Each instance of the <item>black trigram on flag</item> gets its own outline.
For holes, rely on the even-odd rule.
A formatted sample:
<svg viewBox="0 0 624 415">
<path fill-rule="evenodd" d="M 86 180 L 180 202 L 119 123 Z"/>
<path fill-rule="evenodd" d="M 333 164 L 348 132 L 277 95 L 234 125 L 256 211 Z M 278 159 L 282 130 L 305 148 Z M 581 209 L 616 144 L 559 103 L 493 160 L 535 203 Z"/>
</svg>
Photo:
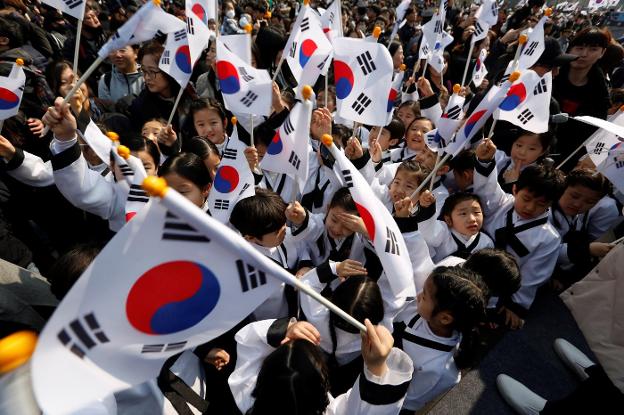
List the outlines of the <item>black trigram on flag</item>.
<svg viewBox="0 0 624 415">
<path fill-rule="evenodd" d="M 353 187 L 353 183 L 351 174 L 350 170 L 342 170 L 341 172 L 343 177 L 345 186 L 348 188 L 349 188 Z"/>
<path fill-rule="evenodd" d="M 301 32 L 304 32 L 307 31 L 310 27 L 309 17 L 305 17 L 302 21 L 300 26 Z"/>
<path fill-rule="evenodd" d="M 371 73 L 376 70 L 376 67 L 369 51 L 366 51 L 360 55 L 356 58 L 359 64 L 364 75 L 367 75 Z"/>
<path fill-rule="evenodd" d="M 254 77 L 248 74 L 245 68 L 243 67 L 238 67 L 239 75 L 240 73 L 241 78 L 247 82 L 248 82 L 254 79 Z"/>
<path fill-rule="evenodd" d="M 57 335 L 58 340 L 73 353 L 80 358 L 83 358 L 86 353 L 85 349 L 89 350 L 100 344 L 109 342 L 109 339 L 101 328 L 94 314 L 90 312 L 81 319 L 77 318 L 70 323 L 68 327 L 62 329 Z"/>
<path fill-rule="evenodd" d="M 615 167 L 618 169 L 623 168 L 624 166 L 624 160 L 621 160 L 617 157 L 614 158 Z"/>
<path fill-rule="evenodd" d="M 239 196 L 245 192 L 250 186 L 250 184 L 248 183 L 244 183 L 243 188 L 242 186 L 240 193 L 239 191 Z"/>
<path fill-rule="evenodd" d="M 166 35 L 167 34 L 161 31 L 162 30 L 157 30 L 154 37 L 156 38 L 165 37 Z M 131 36 L 134 37 L 134 34 Z"/>
<path fill-rule="evenodd" d="M 539 43 L 538 41 L 532 41 L 524 50 L 522 53 L 524 55 L 528 56 L 532 56 L 535 51 L 536 50 Z"/>
<path fill-rule="evenodd" d="M 216 199 L 214 203 L 214 208 L 218 210 L 225 210 L 229 209 L 229 204 L 231 203 L 227 200 L 223 199 Z"/>
<path fill-rule="evenodd" d="M 386 243 L 385 250 L 386 253 L 390 253 L 396 255 L 400 255 L 399 247 L 397 241 L 395 234 L 388 227 L 386 228 L 387 234 L 387 239 Z"/>
<path fill-rule="evenodd" d="M 294 58 L 296 54 L 297 44 L 297 42 L 293 42 L 289 51 L 289 56 L 292 58 Z"/>
<path fill-rule="evenodd" d="M 133 176 L 134 174 L 133 170 L 126 164 L 119 164 L 119 168 L 123 176 Z"/>
<path fill-rule="evenodd" d="M 448 119 L 458 119 L 461 112 L 461 110 L 460 106 L 456 105 L 447 111 L 447 115 Z"/>
<path fill-rule="evenodd" d="M 491 5 L 491 12 L 493 16 L 498 16 L 498 4 L 495 2 L 494 1 Z"/>
<path fill-rule="evenodd" d="M 430 51 L 428 44 L 427 44 L 423 41 L 422 45 L 421 46 L 421 50 L 423 55 L 428 55 Z"/>
<path fill-rule="evenodd" d="M 230 148 L 226 148 L 223 152 L 222 158 L 225 159 L 230 159 L 235 160 L 237 156 L 237 149 Z"/>
<path fill-rule="evenodd" d="M 505 82 L 510 79 L 510 74 L 506 74 L 501 78 L 500 83 L 501 84 Z"/>
<path fill-rule="evenodd" d="M 290 115 L 284 122 L 283 125 L 284 133 L 285 131 L 286 135 L 290 135 L 294 130 L 294 128 L 290 119 Z"/>
<path fill-rule="evenodd" d="M 363 93 L 361 93 L 351 106 L 354 111 L 361 115 L 372 102 L 372 100 Z"/>
<path fill-rule="evenodd" d="M 527 108 L 520 113 L 517 118 L 523 125 L 525 124 L 534 118 L 534 114 Z"/>
<path fill-rule="evenodd" d="M 183 29 L 175 32 L 174 33 L 174 39 L 177 43 L 178 42 L 186 38 L 186 31 Z"/>
<path fill-rule="evenodd" d="M 258 287 L 267 283 L 266 274 L 262 271 L 258 270 L 254 267 L 248 264 L 246 264 L 241 260 L 237 260 L 236 265 L 239 276 L 239 280 L 241 285 L 242 292 L 246 292 L 252 289 L 258 288 Z"/>
<path fill-rule="evenodd" d="M 194 19 L 190 17 L 187 17 L 186 19 L 187 29 L 187 33 L 191 35 L 195 34 L 194 33 Z"/>
<path fill-rule="evenodd" d="M 167 211 L 162 237 L 163 240 L 169 240 L 189 242 L 210 242 L 210 239 L 199 233 L 195 228 L 180 220 L 174 215 Z"/>
<path fill-rule="evenodd" d="M 443 27 L 442 23 L 439 19 L 435 21 L 434 33 L 439 34 L 443 33 L 442 32 Z"/>
<path fill-rule="evenodd" d="M 330 11 L 329 19 L 328 19 L 331 24 L 333 25 L 334 21 L 335 15 L 333 11 Z"/>
<path fill-rule="evenodd" d="M 289 157 L 289 163 L 298 170 L 300 170 L 299 169 L 301 162 L 299 158 L 295 152 L 293 151 L 291 151 L 291 153 Z"/>
<path fill-rule="evenodd" d="M 534 90 L 534 95 L 538 95 L 544 93 L 548 91 L 547 83 L 545 79 L 541 79 L 537 84 Z"/>
<path fill-rule="evenodd" d="M 79 6 L 83 3 L 83 0 L 63 0 L 63 1 L 68 8 L 71 9 L 72 9 Z"/>
<path fill-rule="evenodd" d="M 601 153 L 603 150 L 605 146 L 605 143 L 602 142 L 598 142 L 595 146 L 593 152 L 593 153 L 597 155 Z"/>
<path fill-rule="evenodd" d="M 181 341 L 183 342 L 178 342 L 165 344 L 161 344 L 143 345 L 141 353 L 159 353 L 164 352 L 175 351 L 183 349 L 187 343 L 187 341 Z"/>
<path fill-rule="evenodd" d="M 481 35 L 484 31 L 484 29 L 481 25 L 479 21 L 476 21 L 474 24 L 474 31 L 475 29 L 473 36 L 477 37 Z"/>
<path fill-rule="evenodd" d="M 329 56 L 327 56 L 322 62 L 317 65 L 317 68 L 320 70 L 322 70 L 324 67 L 327 61 L 328 58 L 329 60 Z"/>
<path fill-rule="evenodd" d="M 166 65 L 170 64 L 170 52 L 169 50 L 165 50 L 161 58 L 161 63 Z"/>
<path fill-rule="evenodd" d="M 128 202 L 137 202 L 146 203 L 149 201 L 149 197 L 139 184 L 131 184 L 127 199 Z"/>
<path fill-rule="evenodd" d="M 258 95 L 251 91 L 247 91 L 246 95 L 239 101 L 247 107 L 250 107 L 255 101 L 258 97 Z"/>
</svg>

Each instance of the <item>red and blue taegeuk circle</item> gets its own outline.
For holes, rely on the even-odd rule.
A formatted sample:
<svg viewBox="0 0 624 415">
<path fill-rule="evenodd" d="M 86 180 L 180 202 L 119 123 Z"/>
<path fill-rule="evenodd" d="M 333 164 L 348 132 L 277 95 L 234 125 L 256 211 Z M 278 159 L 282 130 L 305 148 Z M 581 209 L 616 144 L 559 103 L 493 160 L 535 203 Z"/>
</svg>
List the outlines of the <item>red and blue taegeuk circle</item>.
<svg viewBox="0 0 624 415">
<path fill-rule="evenodd" d="M 487 110 L 483 110 L 476 112 L 469 117 L 464 126 L 464 133 L 465 137 L 468 137 L 478 122 L 487 112 Z"/>
<path fill-rule="evenodd" d="M 218 280 L 212 271 L 201 264 L 190 261 L 173 261 L 160 264 L 148 270 L 139 277 L 129 291 L 126 301 L 126 314 L 129 322 L 137 330 L 143 333 L 153 335 L 163 335 L 176 333 L 191 328 L 208 316 L 218 303 L 221 289 Z"/>
<path fill-rule="evenodd" d="M 238 171 L 232 166 L 225 165 L 218 168 L 214 181 L 214 186 L 217 191 L 221 193 L 229 193 L 236 189 L 240 181 L 240 177 Z"/>
<path fill-rule="evenodd" d="M 387 111 L 388 113 L 391 112 L 394 106 L 394 103 L 397 98 L 398 92 L 396 89 L 392 88 L 391 87 L 389 94 L 387 107 Z"/>
<path fill-rule="evenodd" d="M 525 101 L 527 94 L 526 89 L 524 83 L 519 83 L 511 86 L 506 96 L 499 106 L 499 108 L 506 111 L 510 111 L 516 108 Z"/>
<path fill-rule="evenodd" d="M 200 3 L 196 3 L 192 5 L 191 10 L 203 23 L 207 25 L 208 23 L 208 17 L 203 7 Z"/>
<path fill-rule="evenodd" d="M 229 94 L 233 94 L 237 93 L 240 89 L 240 81 L 237 69 L 234 65 L 227 61 L 217 61 L 216 67 L 217 71 L 217 76 L 219 80 L 222 93 Z"/>
<path fill-rule="evenodd" d="M 190 50 L 188 45 L 181 45 L 176 51 L 175 56 L 175 60 L 176 64 L 180 69 L 183 73 L 190 74 L 192 71 L 191 58 L 190 54 Z"/>
<path fill-rule="evenodd" d="M 354 84 L 354 75 L 351 69 L 344 61 L 334 60 L 334 72 L 336 91 L 336 95 L 338 99 L 344 99 L 349 96 L 353 88 Z"/>
<path fill-rule="evenodd" d="M 357 203 L 355 203 L 357 210 L 365 225 L 367 231 L 369 235 L 369 239 L 374 242 L 376 229 L 375 226 L 375 222 L 371 213 L 363 206 Z"/>
<path fill-rule="evenodd" d="M 280 135 L 278 130 L 275 134 L 268 147 L 267 148 L 266 152 L 271 155 L 275 155 L 281 153 L 283 149 L 283 143 Z"/>
<path fill-rule="evenodd" d="M 305 66 L 318 47 L 316 43 L 311 39 L 305 39 L 302 43 L 300 48 L 299 55 L 299 63 L 302 68 Z"/>
<path fill-rule="evenodd" d="M 0 110 L 7 110 L 12 109 L 19 105 L 20 101 L 19 97 L 12 91 L 6 88 L 0 87 Z"/>
</svg>

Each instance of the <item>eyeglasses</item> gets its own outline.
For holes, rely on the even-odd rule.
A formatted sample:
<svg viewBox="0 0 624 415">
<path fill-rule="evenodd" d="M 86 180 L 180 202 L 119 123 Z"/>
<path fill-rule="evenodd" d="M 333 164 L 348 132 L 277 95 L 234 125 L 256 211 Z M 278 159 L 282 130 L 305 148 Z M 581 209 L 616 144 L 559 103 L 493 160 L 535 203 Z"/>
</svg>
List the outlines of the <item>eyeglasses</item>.
<svg viewBox="0 0 624 415">
<path fill-rule="evenodd" d="M 162 71 L 160 70 L 148 70 L 141 68 L 140 71 L 142 73 L 145 78 L 155 78 L 157 75 L 162 73 Z"/>
</svg>

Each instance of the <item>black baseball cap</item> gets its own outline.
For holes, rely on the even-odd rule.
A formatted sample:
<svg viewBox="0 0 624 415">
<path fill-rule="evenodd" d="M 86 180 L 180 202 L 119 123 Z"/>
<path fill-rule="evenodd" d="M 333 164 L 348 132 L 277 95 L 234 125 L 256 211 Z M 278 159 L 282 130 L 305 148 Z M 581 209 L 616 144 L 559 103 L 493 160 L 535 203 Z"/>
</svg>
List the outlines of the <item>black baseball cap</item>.
<svg viewBox="0 0 624 415">
<path fill-rule="evenodd" d="M 540 57 L 537 61 L 535 65 L 542 65 L 544 66 L 555 67 L 563 65 L 575 60 L 579 57 L 571 54 L 563 53 L 563 52 L 557 40 L 547 35 L 544 40 L 545 44 L 545 49 Z"/>
</svg>

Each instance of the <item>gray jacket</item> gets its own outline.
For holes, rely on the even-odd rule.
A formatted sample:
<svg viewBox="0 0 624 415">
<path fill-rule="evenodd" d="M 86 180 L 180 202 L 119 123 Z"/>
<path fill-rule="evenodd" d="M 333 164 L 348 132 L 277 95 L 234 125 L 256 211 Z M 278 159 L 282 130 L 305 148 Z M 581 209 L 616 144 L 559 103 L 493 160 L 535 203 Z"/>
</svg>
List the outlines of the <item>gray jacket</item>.
<svg viewBox="0 0 624 415">
<path fill-rule="evenodd" d="M 101 99 L 108 100 L 116 102 L 122 98 L 132 95 L 134 97 L 138 96 L 144 86 L 144 81 L 140 72 L 136 72 L 128 74 L 124 74 L 120 72 L 113 66 L 112 71 L 105 74 L 99 79 L 98 88 L 98 97 Z"/>
</svg>

